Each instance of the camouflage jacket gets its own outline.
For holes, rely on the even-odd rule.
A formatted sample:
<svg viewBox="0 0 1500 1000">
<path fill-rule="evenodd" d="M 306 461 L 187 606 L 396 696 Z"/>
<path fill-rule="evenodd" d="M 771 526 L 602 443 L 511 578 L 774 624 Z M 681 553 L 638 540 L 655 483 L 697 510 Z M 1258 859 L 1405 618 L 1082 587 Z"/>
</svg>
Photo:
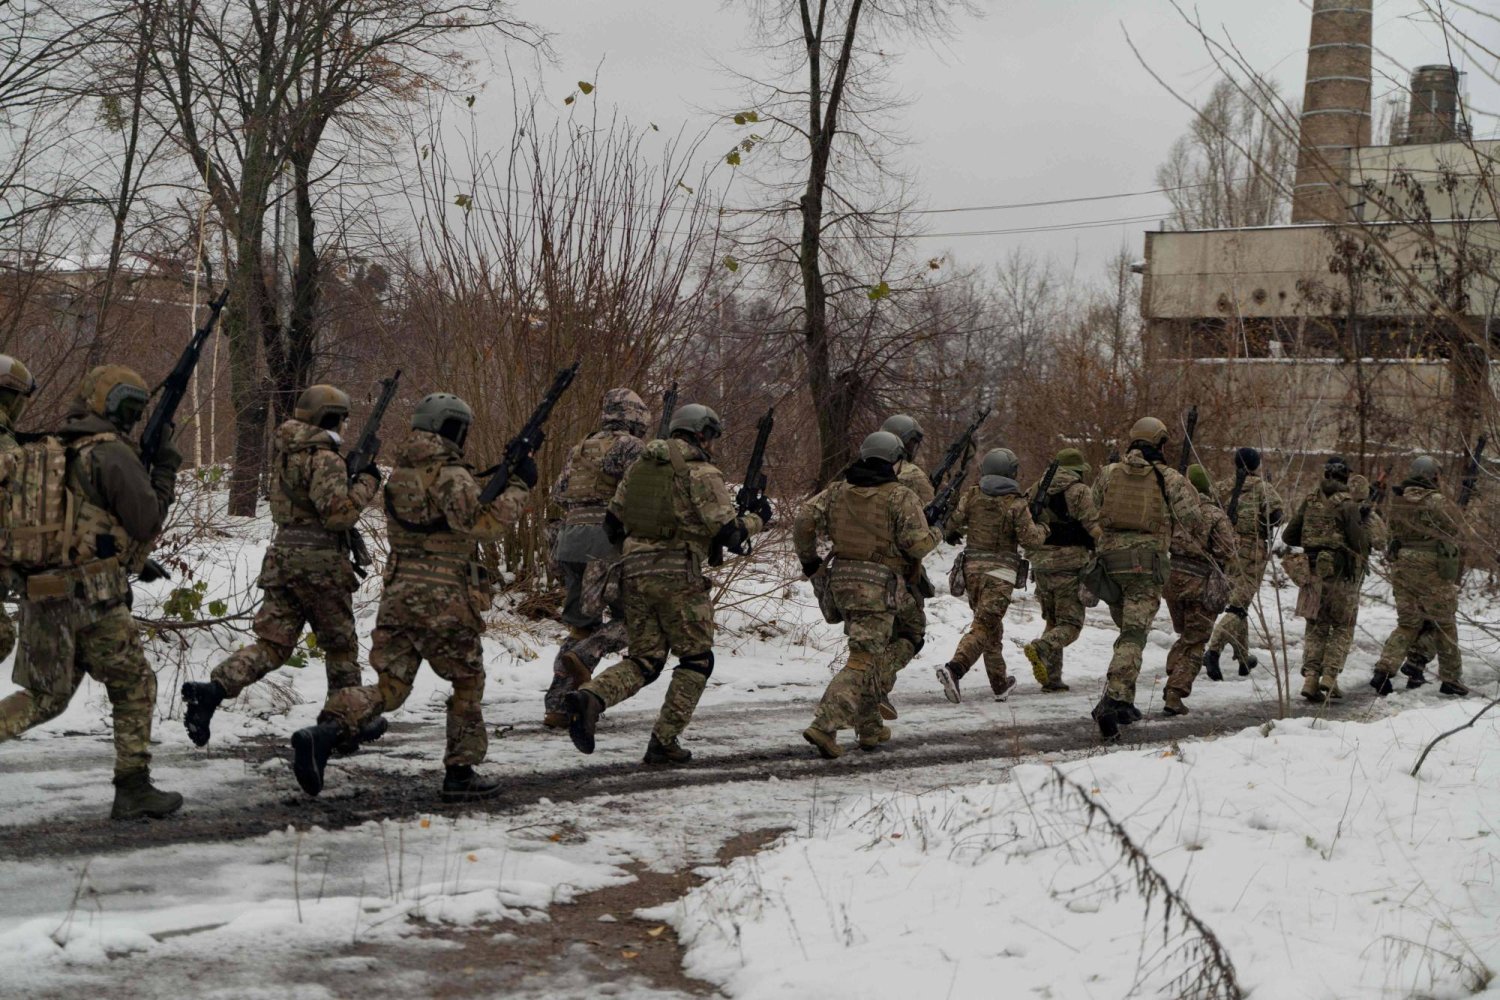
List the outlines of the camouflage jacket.
<svg viewBox="0 0 1500 1000">
<path fill-rule="evenodd" d="M 1235 522 L 1231 525 L 1241 539 L 1241 549 L 1247 550 L 1265 541 L 1284 515 L 1283 501 L 1275 489 L 1261 477 L 1253 474 L 1246 476 L 1238 499 Z M 1233 494 L 1234 480 L 1220 481 L 1217 490 L 1219 502 L 1227 513 Z"/>
<path fill-rule="evenodd" d="M 1120 462 L 1106 466 L 1101 472 L 1093 487 L 1093 500 L 1100 513 L 1103 532 L 1097 548 L 1102 552 L 1121 551 L 1140 548 L 1150 548 L 1165 556 L 1168 552 L 1171 535 L 1176 523 L 1182 523 L 1189 532 L 1201 531 L 1202 515 L 1198 492 L 1183 476 L 1164 462 L 1148 460 L 1139 449 L 1131 449 Z M 1123 529 L 1109 526 L 1108 507 L 1110 490 L 1124 485 L 1127 469 L 1144 470 L 1154 468 L 1152 475 L 1136 477 L 1148 494 L 1153 490 L 1160 498 L 1164 516 L 1156 530 Z"/>
<path fill-rule="evenodd" d="M 935 492 L 928 474 L 916 463 L 912 461 L 903 461 L 897 464 L 897 478 L 900 483 L 914 492 L 923 507 L 932 502 L 935 497 Z"/>
<path fill-rule="evenodd" d="M 1084 473 L 1075 468 L 1059 467 L 1049 488 L 1040 523 L 1048 535 L 1042 544 L 1028 547 L 1027 554 L 1035 570 L 1065 572 L 1081 569 L 1087 561 L 1089 552 L 1103 535 L 1091 488 L 1084 481 Z M 1040 485 L 1040 480 L 1027 491 L 1033 497 Z"/>
<path fill-rule="evenodd" d="M 1346 483 L 1327 478 L 1304 498 L 1283 532 L 1282 539 L 1287 545 L 1298 546 L 1312 553 L 1324 550 L 1336 550 L 1351 557 L 1346 568 L 1350 576 L 1357 572 L 1359 561 L 1367 558 L 1370 551 L 1370 534 L 1364 522 L 1359 503 L 1352 498 Z"/>
<path fill-rule="evenodd" d="M 1226 512 L 1211 499 L 1200 496 L 1200 520 L 1196 530 L 1190 530 L 1184 521 L 1174 521 L 1169 553 L 1174 557 L 1207 558 L 1222 570 L 1237 555 L 1239 543 Z"/>
<path fill-rule="evenodd" d="M 550 491 L 551 500 L 570 512 L 579 508 L 599 508 L 601 513 L 613 497 L 620 481 L 631 464 L 638 458 L 645 446 L 645 441 L 617 425 L 596 431 L 574 446 L 568 455 L 563 469 Z"/>
<path fill-rule="evenodd" d="M 661 551 L 685 548 L 694 555 L 699 565 L 707 560 L 712 542 L 722 528 L 740 517 L 747 533 L 752 536 L 761 530 L 762 520 L 755 514 L 739 515 L 721 472 L 711 461 L 706 453 L 681 437 L 668 440 L 653 440 L 643 447 L 640 458 L 661 462 L 669 461 L 672 451 L 684 465 L 686 474 L 674 477 L 672 483 L 672 508 L 678 526 L 672 539 L 648 539 L 627 537 L 622 550 L 625 555 L 654 550 Z M 637 464 L 626 471 L 609 505 L 609 510 L 624 522 L 626 490 Z"/>
<path fill-rule="evenodd" d="M 96 436 L 102 440 L 81 450 L 79 456 L 79 479 L 89 502 L 105 510 L 132 541 L 144 545 L 154 541 L 162 529 L 166 515 L 175 497 L 175 483 L 164 477 L 154 482 L 144 466 L 134 443 L 121 436 L 110 422 L 75 405 L 58 434 L 65 440 Z"/>
<path fill-rule="evenodd" d="M 1419 479 L 1408 479 L 1392 491 L 1390 502 L 1390 540 L 1392 547 L 1399 550 L 1432 551 L 1451 556 L 1460 555 L 1464 533 L 1464 520 L 1460 509 L 1432 484 Z"/>
<path fill-rule="evenodd" d="M 928 526 L 922 504 L 914 492 L 895 481 L 864 477 L 858 463 L 846 473 L 846 477 L 811 498 L 800 510 L 793 525 L 793 545 L 800 561 L 810 562 L 818 557 L 818 541 L 825 539 L 833 543 L 832 557 L 879 563 L 906 577 L 937 544 L 940 536 L 936 528 Z"/>
<path fill-rule="evenodd" d="M 375 475 L 361 475 L 350 485 L 346 464 L 339 454 L 337 435 L 308 423 L 293 419 L 280 424 L 275 433 L 271 464 L 270 503 L 272 518 L 278 529 L 263 563 L 259 583 L 262 588 L 288 585 L 293 582 L 319 578 L 329 585 L 354 590 L 358 582 L 348 560 L 344 533 L 355 526 L 362 510 L 368 505 L 378 488 Z"/>
<path fill-rule="evenodd" d="M 1029 501 L 1012 479 L 996 476 L 986 476 L 980 483 L 966 490 L 945 526 L 950 541 L 956 536 L 966 536 L 969 552 L 1014 553 L 1022 546 L 1029 548 L 1043 543 L 1047 536 L 1046 529 L 1034 523 L 1029 512 Z"/>
</svg>

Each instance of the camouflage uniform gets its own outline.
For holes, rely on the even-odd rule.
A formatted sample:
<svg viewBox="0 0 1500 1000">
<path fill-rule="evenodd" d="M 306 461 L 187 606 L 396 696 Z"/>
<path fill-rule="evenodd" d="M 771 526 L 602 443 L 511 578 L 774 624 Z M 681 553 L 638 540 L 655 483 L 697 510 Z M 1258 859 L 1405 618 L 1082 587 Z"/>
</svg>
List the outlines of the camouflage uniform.
<svg viewBox="0 0 1500 1000">
<path fill-rule="evenodd" d="M 1347 482 L 1327 477 L 1303 500 L 1283 533 L 1283 542 L 1300 547 L 1307 553 L 1309 581 L 1317 609 L 1307 625 L 1301 673 L 1305 680 L 1303 695 L 1316 702 L 1336 689 L 1338 677 L 1350 651 L 1358 609 L 1360 581 L 1369 552 L 1369 532 L 1365 526 L 1359 505 L 1351 496 Z"/>
<path fill-rule="evenodd" d="M 755 514 L 739 515 L 720 472 L 707 453 L 688 440 L 678 437 L 647 443 L 639 460 L 628 469 L 608 507 L 612 514 L 634 532 L 634 512 L 627 509 L 627 499 L 635 476 L 656 474 L 663 466 L 670 466 L 670 510 L 658 512 L 669 523 L 660 538 L 629 536 L 624 543 L 621 571 L 629 655 L 579 688 L 599 699 L 605 709 L 621 703 L 660 677 L 672 652 L 679 657 L 652 734 L 663 747 L 676 749 L 713 671 L 714 608 L 710 596 L 710 585 L 702 571 L 714 539 L 738 519 L 749 536 L 761 530 L 763 520 Z"/>
<path fill-rule="evenodd" d="M 1202 667 L 1202 652 L 1214 627 L 1214 620 L 1231 589 L 1223 569 L 1237 557 L 1237 539 L 1227 515 L 1208 494 L 1200 500 L 1201 519 L 1197 530 L 1190 531 L 1184 521 L 1174 524 L 1170 546 L 1171 568 L 1164 595 L 1174 628 L 1179 636 L 1167 655 L 1168 680 L 1164 694 L 1164 707 L 1168 714 L 1186 714 L 1181 700 L 1191 694 L 1194 681 Z"/>
<path fill-rule="evenodd" d="M 945 526 L 950 544 L 966 534 L 968 543 L 962 556 L 965 594 L 974 615 L 973 624 L 961 639 L 950 661 L 956 665 L 959 678 L 983 656 L 990 687 L 997 696 L 1003 696 L 1013 684 L 1008 678 L 1002 650 L 1004 616 L 1007 612 L 1022 561 L 1017 547 L 1039 545 L 1046 540 L 1048 531 L 1032 522 L 1028 499 L 1014 480 L 1001 476 L 984 476 L 979 485 L 968 488 Z"/>
<path fill-rule="evenodd" d="M 611 621 L 606 625 L 598 609 L 585 606 L 585 582 L 594 583 L 620 558 L 620 549 L 610 541 L 603 527 L 604 516 L 621 478 L 644 448 L 646 408 L 637 395 L 629 390 L 615 389 L 605 395 L 603 427 L 575 445 L 568 456 L 563 471 L 551 490 L 551 499 L 566 511 L 553 555 L 562 572 L 567 594 L 561 617 L 571 633 L 553 662 L 553 677 L 544 701 L 547 725 L 566 726 L 565 696 L 588 678 L 603 657 L 625 648 L 627 641 L 623 606 L 610 607 Z"/>
<path fill-rule="evenodd" d="M 1462 688 L 1462 655 L 1458 645 L 1456 620 L 1461 560 L 1462 514 L 1431 482 L 1410 477 L 1392 492 L 1390 503 L 1390 575 L 1397 612 L 1397 626 L 1386 641 L 1375 669 L 1378 675 L 1393 675 L 1424 636 L 1435 640 L 1440 680 Z"/>
<path fill-rule="evenodd" d="M 51 571 L 27 573 L 20 592 L 20 641 L 12 679 L 22 690 L 0 701 L 0 742 L 60 715 L 87 674 L 104 686 L 112 706 L 117 786 L 146 775 L 151 757 L 149 748 L 157 680 L 146 660 L 139 634 L 129 609 L 128 565 L 144 559 L 175 496 L 175 474 L 182 456 L 163 453 L 149 477 L 132 442 L 120 435 L 113 424 L 76 403 L 58 435 L 74 449 L 68 464 L 69 490 L 82 501 L 71 563 Z"/>
<path fill-rule="evenodd" d="M 894 709 L 890 708 L 889 697 L 896 683 L 899 672 L 909 664 L 922 645 L 919 641 L 914 647 L 907 643 L 898 644 L 891 656 L 882 658 L 877 668 L 877 680 L 880 702 L 890 718 L 895 718 Z M 914 492 L 919 502 L 919 506 L 924 508 L 934 500 L 936 494 L 928 475 L 915 461 L 905 460 L 896 465 L 897 482 Z M 914 620 L 921 635 L 925 636 L 926 629 L 925 600 L 924 592 L 931 592 L 931 584 L 924 569 L 918 566 L 918 581 L 909 590 L 914 606 Z"/>
<path fill-rule="evenodd" d="M 1245 665 L 1250 662 L 1248 608 L 1258 593 L 1269 558 L 1268 542 L 1271 531 L 1283 517 L 1283 501 L 1273 487 L 1258 475 L 1246 475 L 1237 503 L 1234 530 L 1237 536 L 1237 555 L 1229 564 L 1227 573 L 1231 587 L 1228 606 L 1215 625 L 1207 649 L 1217 655 L 1229 644 L 1236 659 Z M 1219 483 L 1219 500 L 1227 512 L 1233 493 L 1233 481 Z"/>
<path fill-rule="evenodd" d="M 940 538 L 937 531 L 929 526 L 916 492 L 891 479 L 888 465 L 883 473 L 861 461 L 850 468 L 845 478 L 809 500 L 799 513 L 793 528 L 794 547 L 806 567 L 817 561 L 817 540 L 827 537 L 832 543 L 825 584 L 841 617 L 849 643 L 848 662 L 830 682 L 815 712 L 812 728 L 831 735 L 844 728 L 855 728 L 863 747 L 877 746 L 884 733 L 876 706 L 887 690 L 882 681 L 912 659 L 925 640 L 925 618 L 908 582 Z"/>
<path fill-rule="evenodd" d="M 480 559 L 480 545 L 495 542 L 521 515 L 529 492 L 513 480 L 508 489 L 488 506 L 479 504 L 480 488 L 458 445 L 437 434 L 416 429 L 396 451 L 391 475 L 384 488 L 391 553 L 369 659 L 377 675 L 377 685 L 345 688 L 333 694 L 319 720 L 337 722 L 342 740 L 350 740 L 381 713 L 399 709 L 410 695 L 415 675 L 424 659 L 454 690 L 447 704 L 446 768 L 471 767 L 485 758 L 488 740 L 481 707 L 485 682 L 482 643 L 483 617 L 492 600 L 491 572 Z"/>
<path fill-rule="evenodd" d="M 1027 549 L 1045 627 L 1044 633 L 1025 648 L 1036 678 L 1045 690 L 1067 690 L 1063 680 L 1063 650 L 1078 639 L 1085 621 L 1085 609 L 1080 594 L 1080 576 L 1101 533 L 1091 490 L 1085 481 L 1088 469 L 1080 460 L 1077 466 L 1059 466 L 1050 486 L 1039 524 L 1048 532 L 1044 543 Z M 1034 495 L 1040 483 L 1029 491 Z"/>
<path fill-rule="evenodd" d="M 255 642 L 238 650 L 213 670 L 211 677 L 230 699 L 286 663 L 295 649 L 304 625 L 310 625 L 325 659 L 329 693 L 361 684 L 352 597 L 359 584 L 348 554 L 347 536 L 379 486 L 373 473 L 360 474 L 351 485 L 347 468 L 338 451 L 338 437 L 332 432 L 297 419 L 289 419 L 276 430 L 271 472 L 271 514 L 277 530 L 263 561 L 258 583 L 264 597 L 254 622 Z"/>
<path fill-rule="evenodd" d="M 1120 631 L 1109 666 L 1106 696 L 1119 702 L 1134 704 L 1135 687 L 1149 630 L 1160 605 L 1162 590 L 1169 576 L 1169 539 L 1176 523 L 1193 533 L 1200 531 L 1202 517 L 1197 491 L 1178 473 L 1158 457 L 1149 459 L 1138 447 L 1128 450 L 1122 461 L 1105 467 L 1094 484 L 1093 495 L 1103 533 L 1097 547 L 1097 557 L 1122 593 L 1120 600 L 1109 605 L 1112 618 Z"/>
</svg>

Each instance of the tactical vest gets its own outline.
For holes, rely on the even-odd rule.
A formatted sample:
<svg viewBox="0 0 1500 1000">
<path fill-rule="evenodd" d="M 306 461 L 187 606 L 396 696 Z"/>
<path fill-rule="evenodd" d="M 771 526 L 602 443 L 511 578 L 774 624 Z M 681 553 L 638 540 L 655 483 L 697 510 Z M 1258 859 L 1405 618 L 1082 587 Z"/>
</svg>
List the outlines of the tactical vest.
<svg viewBox="0 0 1500 1000">
<path fill-rule="evenodd" d="M 1158 471 L 1150 464 L 1139 466 L 1122 462 L 1115 465 L 1106 486 L 1100 511 L 1101 526 L 1118 531 L 1136 531 L 1154 533 L 1162 531 L 1168 523 L 1168 510 Z"/>
<path fill-rule="evenodd" d="M 1236 514 L 1234 527 L 1237 534 L 1244 536 L 1264 537 L 1266 527 L 1264 520 L 1262 506 L 1264 495 L 1258 479 L 1253 483 L 1247 478 L 1237 502 Z"/>
<path fill-rule="evenodd" d="M 473 540 L 453 532 L 434 497 L 435 487 L 442 472 L 451 463 L 446 460 L 436 460 L 419 465 L 396 467 L 385 484 L 384 502 L 388 520 L 387 530 L 392 550 L 398 557 L 400 572 L 403 576 L 437 584 L 473 583 L 476 547 Z"/>
<path fill-rule="evenodd" d="M 681 455 L 677 443 L 668 441 L 666 445 L 670 461 L 662 461 L 649 455 L 642 455 L 625 475 L 621 518 L 631 538 L 651 541 L 669 541 L 678 537 L 680 525 L 674 501 L 674 487 L 679 478 L 689 476 L 686 462 Z"/>
<path fill-rule="evenodd" d="M 1340 507 L 1349 494 L 1341 492 L 1328 496 L 1320 489 L 1307 499 L 1303 514 L 1302 546 L 1305 550 L 1340 549 L 1348 548 L 1340 516 Z"/>
<path fill-rule="evenodd" d="M 272 479 L 270 501 L 272 520 L 277 526 L 322 526 L 322 518 L 310 495 L 310 460 L 295 461 L 297 457 L 320 451 L 336 451 L 337 447 L 331 435 L 321 434 L 310 439 L 284 447 L 278 446 L 278 454 L 272 459 L 277 473 Z"/>
<path fill-rule="evenodd" d="M 990 497 L 976 489 L 969 495 L 967 543 L 969 549 L 984 552 L 1013 552 L 1017 548 L 1012 511 L 1016 503 L 1026 503 L 1024 497 Z"/>
<path fill-rule="evenodd" d="M 1420 499 L 1409 498 L 1404 490 L 1392 492 L 1389 511 L 1390 533 L 1392 540 L 1407 548 L 1432 548 L 1441 542 L 1452 542 L 1446 527 L 1438 513 Z"/>
<path fill-rule="evenodd" d="M 1049 495 L 1040 520 L 1048 532 L 1045 544 L 1049 546 L 1093 547 L 1093 539 L 1081 521 L 1074 517 L 1069 508 L 1066 496 L 1068 490 L 1081 485 L 1081 481 Z"/>
<path fill-rule="evenodd" d="M 609 431 L 599 431 L 575 445 L 568 459 L 568 478 L 566 487 L 559 499 L 566 506 L 604 506 L 613 498 L 620 479 L 604 472 L 603 461 L 616 444 L 616 433 Z"/>
<path fill-rule="evenodd" d="M 905 563 L 898 552 L 890 512 L 890 492 L 895 484 L 885 484 L 875 487 L 855 487 L 845 484 L 832 499 L 829 505 L 829 533 L 833 546 L 833 556 L 837 558 L 878 563 L 899 571 L 905 570 Z"/>
<path fill-rule="evenodd" d="M 123 566 L 132 543 L 117 520 L 94 502 L 81 470 L 87 468 L 90 451 L 99 444 L 118 440 L 115 434 L 96 434 L 66 442 L 51 434 L 21 445 L 5 502 L 5 526 L 2 563 L 23 574 L 76 568 L 100 559 L 117 558 Z"/>
</svg>

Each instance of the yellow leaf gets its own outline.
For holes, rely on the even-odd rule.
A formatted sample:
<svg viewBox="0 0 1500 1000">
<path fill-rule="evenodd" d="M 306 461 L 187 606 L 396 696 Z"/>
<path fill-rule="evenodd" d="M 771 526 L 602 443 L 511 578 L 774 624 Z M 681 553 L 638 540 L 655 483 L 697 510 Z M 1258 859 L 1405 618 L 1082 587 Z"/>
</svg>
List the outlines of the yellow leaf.
<svg viewBox="0 0 1500 1000">
<path fill-rule="evenodd" d="M 620 955 L 627 960 L 632 960 L 640 956 L 638 951 L 622 950 Z"/>
<path fill-rule="evenodd" d="M 473 853 L 467 854 L 467 860 L 472 863 L 477 861 L 477 855 Z"/>
<path fill-rule="evenodd" d="M 653 937 L 659 937 L 666 930 L 666 926 L 659 926 L 659 927 L 649 930 L 648 934 Z"/>
<path fill-rule="evenodd" d="M 592 93 L 595 88 L 593 84 L 585 81 L 578 81 L 578 89 L 585 95 Z"/>
<path fill-rule="evenodd" d="M 419 823 L 420 828 L 425 829 L 430 828 L 431 824 L 431 820 L 427 818 L 423 818 Z"/>
</svg>

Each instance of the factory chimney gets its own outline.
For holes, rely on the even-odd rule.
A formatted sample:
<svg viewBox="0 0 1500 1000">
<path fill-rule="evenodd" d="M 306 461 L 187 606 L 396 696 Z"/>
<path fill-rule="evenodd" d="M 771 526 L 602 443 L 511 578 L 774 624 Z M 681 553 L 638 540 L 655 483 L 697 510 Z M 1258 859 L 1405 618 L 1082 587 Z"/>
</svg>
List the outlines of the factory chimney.
<svg viewBox="0 0 1500 1000">
<path fill-rule="evenodd" d="M 1291 217 L 1293 223 L 1339 222 L 1348 219 L 1351 200 L 1345 186 L 1350 149 L 1369 144 L 1371 127 L 1372 0 L 1314 0 L 1306 85 L 1300 123 L 1299 148 Z"/>
<path fill-rule="evenodd" d="M 1402 138 L 1403 144 L 1439 143 L 1467 139 L 1472 134 L 1460 111 L 1460 72 L 1450 65 L 1440 64 L 1419 67 L 1412 73 L 1410 107 L 1406 130 Z"/>
</svg>

